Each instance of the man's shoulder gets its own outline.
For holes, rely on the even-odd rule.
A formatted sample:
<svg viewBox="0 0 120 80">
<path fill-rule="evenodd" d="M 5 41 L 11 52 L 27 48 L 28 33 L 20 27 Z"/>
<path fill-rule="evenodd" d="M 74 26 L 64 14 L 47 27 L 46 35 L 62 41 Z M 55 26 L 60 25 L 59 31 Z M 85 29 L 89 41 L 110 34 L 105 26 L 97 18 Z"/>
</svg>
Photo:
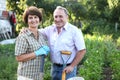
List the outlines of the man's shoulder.
<svg viewBox="0 0 120 80">
<path fill-rule="evenodd" d="M 68 23 L 68 28 L 72 30 L 78 30 L 78 28 L 74 25 L 70 23 Z"/>
<path fill-rule="evenodd" d="M 70 23 L 71 26 L 75 28 L 76 28 L 78 27 Z"/>
<path fill-rule="evenodd" d="M 53 24 L 48 26 L 46 27 L 48 28 L 54 28 L 56 26 Z"/>
<path fill-rule="evenodd" d="M 48 26 L 47 26 L 43 29 L 46 30 L 51 30 L 55 28 L 54 25 L 50 25 Z"/>
</svg>

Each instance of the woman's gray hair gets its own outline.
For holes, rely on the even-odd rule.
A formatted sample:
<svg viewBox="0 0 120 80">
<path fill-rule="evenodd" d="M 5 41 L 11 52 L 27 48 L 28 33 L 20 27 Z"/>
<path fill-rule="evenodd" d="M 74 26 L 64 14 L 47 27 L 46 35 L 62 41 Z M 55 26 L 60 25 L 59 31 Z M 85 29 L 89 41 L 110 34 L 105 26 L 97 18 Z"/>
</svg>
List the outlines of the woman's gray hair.
<svg viewBox="0 0 120 80">
<path fill-rule="evenodd" d="M 57 9 L 61 9 L 64 10 L 65 14 L 68 15 L 69 15 L 69 13 L 67 9 L 61 6 L 57 6 L 55 10 Z"/>
</svg>

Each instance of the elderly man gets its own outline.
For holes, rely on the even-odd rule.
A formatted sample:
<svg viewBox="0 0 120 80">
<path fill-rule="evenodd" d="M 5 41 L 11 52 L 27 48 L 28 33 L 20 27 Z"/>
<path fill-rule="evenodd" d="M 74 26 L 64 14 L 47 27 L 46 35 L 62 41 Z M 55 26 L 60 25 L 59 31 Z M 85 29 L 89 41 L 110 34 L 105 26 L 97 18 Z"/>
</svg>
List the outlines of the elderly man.
<svg viewBox="0 0 120 80">
<path fill-rule="evenodd" d="M 68 10 L 67 12 L 66 8 L 59 6 L 57 6 L 53 13 L 54 19 L 54 24 L 49 26 L 50 27 L 47 27 L 42 30 L 40 30 L 42 34 L 46 36 L 47 37 L 50 49 L 51 50 L 50 55 L 52 63 L 52 80 L 61 80 L 62 74 L 62 72 L 64 72 L 68 75 L 66 75 L 66 79 L 73 77 L 75 77 L 76 76 L 77 64 L 81 61 L 84 56 L 86 52 L 86 49 L 83 36 L 81 30 L 80 30 L 75 26 L 69 23 L 68 20 Z M 67 65 L 64 69 L 63 61 L 61 55 L 61 51 L 64 51 L 62 50 L 71 52 L 71 56 L 67 62 L 66 65 Z M 68 57 L 64 56 L 63 55 L 63 59 L 66 60 L 67 60 Z"/>
</svg>

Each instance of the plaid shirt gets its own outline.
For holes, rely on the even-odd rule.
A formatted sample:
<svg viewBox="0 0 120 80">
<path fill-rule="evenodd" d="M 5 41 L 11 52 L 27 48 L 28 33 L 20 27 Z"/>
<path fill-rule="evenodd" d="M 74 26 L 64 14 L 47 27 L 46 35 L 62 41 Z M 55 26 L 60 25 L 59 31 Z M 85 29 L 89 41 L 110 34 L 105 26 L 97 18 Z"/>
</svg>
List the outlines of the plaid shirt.
<svg viewBox="0 0 120 80">
<path fill-rule="evenodd" d="M 35 37 L 31 31 L 29 31 L 27 32 L 22 34 L 18 36 L 16 40 L 15 53 L 16 56 L 24 54 L 30 54 L 28 53 L 33 52 L 39 48 L 43 45 L 47 45 L 46 42 L 45 38 L 39 31 L 39 37 L 37 41 L 35 38 Z M 19 63 L 18 68 L 18 72 L 17 70 L 18 75 L 19 75 L 30 78 L 34 80 L 42 80 L 43 78 L 43 73 L 40 72 L 40 65 L 44 65 L 42 64 L 41 63 L 41 56 L 39 56 L 34 59 L 28 60 L 30 61 L 22 62 L 17 62 Z"/>
</svg>

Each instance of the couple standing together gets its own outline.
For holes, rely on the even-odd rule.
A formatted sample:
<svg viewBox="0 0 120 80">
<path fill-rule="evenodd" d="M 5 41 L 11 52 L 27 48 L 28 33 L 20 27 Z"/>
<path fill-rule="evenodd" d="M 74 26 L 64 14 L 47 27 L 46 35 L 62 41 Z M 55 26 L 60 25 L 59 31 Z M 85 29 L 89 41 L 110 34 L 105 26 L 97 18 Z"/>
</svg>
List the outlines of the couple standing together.
<svg viewBox="0 0 120 80">
<path fill-rule="evenodd" d="M 23 18 L 24 22 L 28 25 L 28 27 L 27 31 L 20 34 L 19 35 L 16 40 L 15 50 L 16 60 L 18 61 L 18 65 L 17 76 L 18 74 L 17 80 L 43 80 L 43 72 L 40 71 L 40 66 L 43 65 L 41 61 L 42 57 L 42 55 L 48 55 L 49 52 L 50 54 L 51 61 L 52 63 L 51 68 L 51 72 L 52 80 L 61 80 L 62 75 L 62 71 L 66 73 L 66 79 L 68 79 L 76 76 L 77 66 L 84 56 L 86 52 L 86 49 L 83 36 L 81 30 L 80 30 L 75 26 L 69 23 L 68 20 L 68 13 L 67 9 L 61 6 L 57 6 L 53 13 L 54 21 L 55 22 L 51 25 L 43 29 L 38 30 L 38 27 L 42 20 L 42 15 L 38 8 L 34 7 L 35 6 L 30 6 L 24 11 Z M 61 56 L 61 51 L 63 51 L 63 50 L 71 52 L 71 55 L 69 59 L 66 64 L 68 65 L 64 68 L 63 65 L 63 60 Z M 67 60 L 68 57 L 64 56 L 63 55 L 64 60 Z"/>
</svg>

